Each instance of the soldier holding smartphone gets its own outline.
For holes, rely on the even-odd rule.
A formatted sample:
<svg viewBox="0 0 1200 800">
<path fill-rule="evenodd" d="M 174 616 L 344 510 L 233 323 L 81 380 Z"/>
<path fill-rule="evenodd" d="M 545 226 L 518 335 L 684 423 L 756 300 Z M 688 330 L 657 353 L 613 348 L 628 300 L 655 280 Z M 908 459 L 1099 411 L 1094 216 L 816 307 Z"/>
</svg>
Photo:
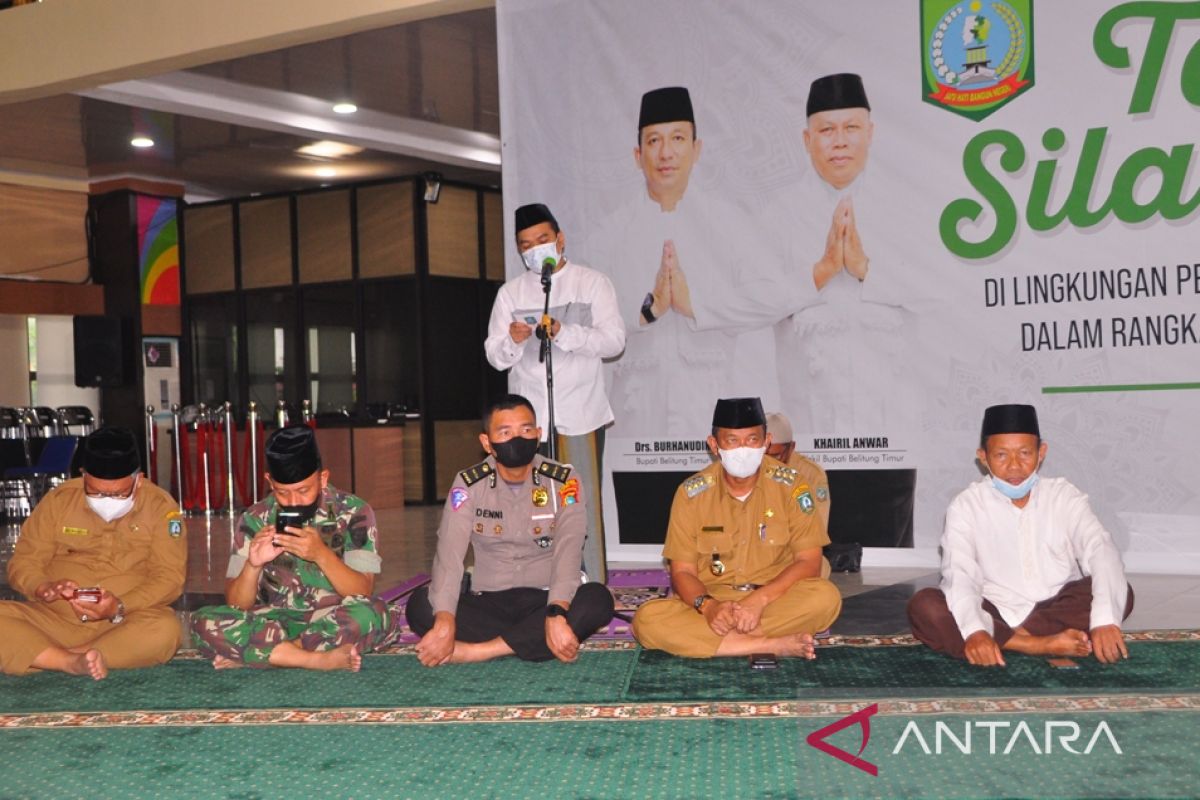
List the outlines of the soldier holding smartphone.
<svg viewBox="0 0 1200 800">
<path fill-rule="evenodd" d="M 202 608 L 192 614 L 193 642 L 217 669 L 246 665 L 358 671 L 362 654 L 382 645 L 389 631 L 390 614 L 384 601 L 371 597 L 375 577 L 381 569 L 374 512 L 364 500 L 329 485 L 312 430 L 304 425 L 278 429 L 266 442 L 267 479 L 272 491 L 264 500 L 246 510 L 240 519 L 226 575 L 226 605 Z"/>
</svg>

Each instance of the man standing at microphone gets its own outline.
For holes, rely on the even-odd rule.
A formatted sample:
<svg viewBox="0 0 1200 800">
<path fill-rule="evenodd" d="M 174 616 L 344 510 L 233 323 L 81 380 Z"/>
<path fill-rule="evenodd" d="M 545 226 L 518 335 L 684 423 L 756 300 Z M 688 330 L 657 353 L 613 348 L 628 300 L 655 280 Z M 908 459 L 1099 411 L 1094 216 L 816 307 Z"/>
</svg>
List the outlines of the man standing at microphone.
<svg viewBox="0 0 1200 800">
<path fill-rule="evenodd" d="M 589 500 L 587 534 L 583 552 L 583 568 L 591 580 L 604 582 L 607 578 L 600 496 L 604 428 L 614 421 L 605 386 L 601 360 L 618 356 L 625 347 L 625 330 L 612 284 L 605 274 L 566 259 L 564 235 L 551 211 L 541 203 L 521 206 L 515 213 L 516 243 L 526 271 L 502 285 L 491 312 L 485 349 L 489 363 L 498 370 L 510 370 L 509 391 L 531 400 L 538 420 L 549 420 L 546 364 L 540 353 L 543 338 L 549 337 L 554 384 L 553 432 L 547 421 L 542 436 L 556 435 L 558 461 L 572 465 Z M 550 280 L 549 314 L 543 321 L 545 302 L 543 278 Z"/>
</svg>

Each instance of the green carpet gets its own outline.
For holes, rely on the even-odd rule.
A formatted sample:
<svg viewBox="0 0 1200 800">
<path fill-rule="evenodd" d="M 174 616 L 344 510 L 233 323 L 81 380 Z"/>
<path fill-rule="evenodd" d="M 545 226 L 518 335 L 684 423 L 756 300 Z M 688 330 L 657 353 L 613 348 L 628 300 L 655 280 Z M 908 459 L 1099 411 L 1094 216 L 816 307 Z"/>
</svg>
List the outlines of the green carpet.
<svg viewBox="0 0 1200 800">
<path fill-rule="evenodd" d="M 754 673 L 743 659 L 686 660 L 674 658 L 659 651 L 641 651 L 624 699 L 632 701 L 693 700 L 743 700 L 769 697 L 796 699 L 823 697 L 862 697 L 866 688 L 872 698 L 969 696 L 982 694 L 1085 693 L 1097 690 L 1149 692 L 1200 692 L 1200 642 L 1137 642 L 1130 645 L 1130 658 L 1116 665 L 1104 665 L 1092 658 L 1078 659 L 1078 670 L 1056 670 L 1045 659 L 1006 653 L 1007 666 L 1002 669 L 978 669 L 922 647 L 867 648 L 841 647 L 819 648 L 815 662 L 786 658 L 775 671 Z"/>
<path fill-rule="evenodd" d="M 315 726 L 281 730 L 261 727 L 159 728 L 88 730 L 22 730 L 0 733 L 0 797 L 375 798 L 505 798 L 539 800 L 575 798 L 695 799 L 825 797 L 1195 797 L 1200 780 L 1195 748 L 1200 712 L 1105 714 L 1124 755 L 1116 756 L 1105 743 L 1088 756 L 1057 751 L 1039 756 L 1024 743 L 1008 754 L 988 755 L 986 745 L 967 755 L 951 750 L 938 757 L 910 747 L 891 755 L 907 721 L 901 717 L 873 717 L 871 742 L 863 756 L 880 768 L 875 778 L 807 746 L 804 737 L 828 723 L 828 718 L 535 724 L 511 723 L 441 726 Z M 1066 714 L 1053 719 L 1076 721 L 1085 732 L 1095 729 L 1097 714 Z M 961 728 L 961 717 L 936 717 L 920 721 L 927 731 L 939 720 Z M 857 751 L 856 731 L 847 731 L 834 742 Z M 1045 715 L 1022 715 L 1023 720 L 1040 732 Z"/>
<path fill-rule="evenodd" d="M 1114 666 L 1081 659 L 1078 671 L 1052 670 L 1042 659 L 1014 656 L 1006 669 L 982 670 L 914 646 L 823 646 L 815 663 L 788 659 L 774 672 L 752 672 L 743 659 L 683 660 L 641 650 L 586 650 L 575 665 L 522 663 L 514 659 L 428 670 L 409 654 L 368 655 L 360 674 L 248 669 L 216 671 L 205 661 L 180 658 L 161 668 L 115 672 L 102 682 L 55 674 L 0 678 L 0 798 L 82 797 L 375 798 L 572 798 L 1011 797 L 1194 797 L 1200 792 L 1200 642 L 1183 634 L 1178 641 L 1134 641 L 1129 660 Z M 878 767 L 876 778 L 808 745 L 806 736 L 878 701 L 864 758 Z M 1082 750 L 1100 721 L 1107 723 L 1123 752 L 1117 755 L 1103 738 L 1091 755 L 1036 751 L 1024 737 L 1003 754 L 1017 723 L 1025 722 L 1042 750 L 1045 721 L 1076 722 L 1084 733 L 1074 746 Z M 947 742 L 941 755 L 927 754 L 913 737 L 894 754 L 907 725 L 917 725 L 931 748 L 939 721 L 958 737 L 978 722 L 1004 724 L 990 754 L 986 728 L 973 727 L 973 751 L 966 755 Z M 858 751 L 861 729 L 849 726 L 826 740 L 845 751 Z"/>
<path fill-rule="evenodd" d="M 822 647 L 815 662 L 784 658 L 776 671 L 751 671 L 743 659 L 686 660 L 649 650 L 586 651 L 576 664 L 531 664 L 512 659 L 429 670 L 407 655 L 366 656 L 361 673 L 317 673 L 295 670 L 215 670 L 204 660 L 177 660 L 164 667 L 113 672 L 105 681 L 93 682 L 51 672 L 19 678 L 0 676 L 0 713 L 121 710 L 311 708 L 357 708 L 645 702 L 756 701 L 854 697 L 940 697 L 1050 693 L 1133 692 L 1139 693 L 1200 692 L 1200 642 L 1133 642 L 1130 659 L 1112 666 L 1081 658 L 1079 670 L 1052 670 L 1043 659 L 1013 655 L 1005 669 L 977 669 L 918 647 Z"/>
</svg>

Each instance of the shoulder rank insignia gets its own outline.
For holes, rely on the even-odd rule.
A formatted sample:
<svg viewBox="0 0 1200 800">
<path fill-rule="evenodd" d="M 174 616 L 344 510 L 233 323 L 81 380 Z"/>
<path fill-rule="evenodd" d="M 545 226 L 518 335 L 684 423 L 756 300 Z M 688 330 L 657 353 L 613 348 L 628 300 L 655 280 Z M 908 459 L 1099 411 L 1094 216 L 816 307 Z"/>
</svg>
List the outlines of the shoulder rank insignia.
<svg viewBox="0 0 1200 800">
<path fill-rule="evenodd" d="M 715 484 L 715 480 L 712 474 L 697 474 L 686 480 L 683 485 L 688 498 L 692 498 L 708 489 Z"/>
<path fill-rule="evenodd" d="M 460 476 L 466 485 L 470 486 L 492 473 L 492 467 L 485 461 L 479 463 L 460 472 Z"/>
<path fill-rule="evenodd" d="M 808 484 L 800 484 L 792 491 L 792 496 L 797 502 L 804 513 L 811 514 L 814 509 L 814 504 L 812 495 Z"/>
<path fill-rule="evenodd" d="M 536 471 L 540 474 L 548 477 L 560 483 L 566 483 L 572 471 L 572 466 L 557 463 L 552 461 L 543 461 L 538 467 Z"/>
<path fill-rule="evenodd" d="M 769 476 L 774 480 L 782 484 L 790 486 L 794 484 L 798 474 L 795 469 L 785 466 L 773 467 L 768 472 Z"/>
</svg>

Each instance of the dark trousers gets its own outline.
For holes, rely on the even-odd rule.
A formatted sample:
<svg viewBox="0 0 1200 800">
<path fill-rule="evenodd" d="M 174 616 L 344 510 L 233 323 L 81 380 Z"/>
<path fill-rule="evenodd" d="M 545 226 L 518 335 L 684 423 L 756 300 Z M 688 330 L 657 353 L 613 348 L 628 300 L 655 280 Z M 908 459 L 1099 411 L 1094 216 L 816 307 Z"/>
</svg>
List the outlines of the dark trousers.
<svg viewBox="0 0 1200 800">
<path fill-rule="evenodd" d="M 1092 581 L 1090 576 L 1065 584 L 1056 595 L 1035 605 L 1026 619 L 1018 626 L 1035 636 L 1053 635 L 1069 628 L 1085 631 L 1089 631 L 1092 600 Z M 908 619 L 915 637 L 936 651 L 964 660 L 965 642 L 948 607 L 944 593 L 940 589 L 927 588 L 919 591 L 912 597 L 907 606 Z M 1014 629 L 1005 622 L 997 609 L 990 601 L 984 600 L 981 607 L 994 619 L 994 640 L 1002 647 L 1014 635 Z M 1134 590 L 1129 586 L 1123 620 L 1129 617 L 1134 605 Z"/>
<path fill-rule="evenodd" d="M 527 588 L 514 588 L 509 590 L 486 592 L 464 592 L 460 597 L 456 612 L 456 640 L 471 643 L 485 642 L 501 637 L 520 659 L 530 661 L 546 661 L 555 658 L 546 643 L 545 628 L 546 610 L 549 592 L 543 589 Z M 613 619 L 614 598 L 604 584 L 589 582 L 579 587 L 567 613 L 567 622 L 580 642 Z M 414 591 L 407 605 L 406 615 L 409 627 L 421 637 L 433 627 L 434 615 L 428 599 L 428 585 Z"/>
</svg>

